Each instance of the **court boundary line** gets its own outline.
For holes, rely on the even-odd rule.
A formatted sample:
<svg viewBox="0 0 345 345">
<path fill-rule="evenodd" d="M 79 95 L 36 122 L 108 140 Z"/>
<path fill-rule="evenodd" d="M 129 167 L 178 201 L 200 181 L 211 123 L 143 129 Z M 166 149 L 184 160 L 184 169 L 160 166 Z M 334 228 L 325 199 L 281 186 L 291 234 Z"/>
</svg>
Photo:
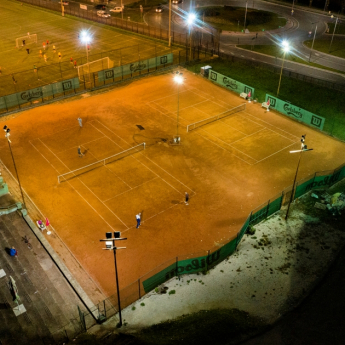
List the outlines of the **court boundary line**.
<svg viewBox="0 0 345 345">
<path fill-rule="evenodd" d="M 104 220 L 104 221 L 109 227 L 115 231 L 115 230 L 104 218 L 87 200 L 83 197 L 77 189 L 73 187 L 71 183 L 69 181 L 65 181 L 71 186 L 72 189 L 76 191 L 76 192 L 94 211 L 100 218 Z M 68 168 L 65 163 L 50 150 L 39 138 L 37 139 L 59 160 L 68 170 Z M 112 213 L 113 213 L 116 218 L 118 218 L 123 225 L 126 226 L 122 221 L 116 214 L 114 214 L 112 210 L 108 210 Z M 33 145 L 37 151 L 43 156 L 43 154 L 31 143 L 32 147 Z M 57 172 L 59 173 L 58 169 L 57 169 L 54 167 Z M 49 161 L 47 158 L 45 159 Z M 106 205 L 105 206 L 109 209 Z"/>
<path fill-rule="evenodd" d="M 196 195 L 196 192 L 189 187 L 187 186 L 175 177 L 168 172 L 146 156 L 144 156 L 142 152 L 137 152 L 141 155 L 157 166 L 160 169 L 170 176 L 179 183 L 191 191 Z M 116 133 L 114 133 L 111 129 L 106 126 L 101 122 L 98 120 L 97 120 L 100 124 L 112 133 L 118 137 Z M 148 169 L 158 176 L 164 180 L 164 179 L 147 167 Z M 146 167 L 146 166 L 144 163 L 140 162 L 142 164 Z M 122 140 L 124 141 L 129 145 L 123 138 Z M 175 190 L 177 189 L 175 188 L 174 188 Z M 179 190 L 178 192 L 180 193 Z"/>
</svg>

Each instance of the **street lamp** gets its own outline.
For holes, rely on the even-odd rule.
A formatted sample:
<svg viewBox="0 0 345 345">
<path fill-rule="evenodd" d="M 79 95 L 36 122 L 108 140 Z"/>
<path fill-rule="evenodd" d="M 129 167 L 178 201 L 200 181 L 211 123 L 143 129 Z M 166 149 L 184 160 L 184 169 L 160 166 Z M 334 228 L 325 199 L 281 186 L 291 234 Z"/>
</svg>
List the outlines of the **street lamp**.
<svg viewBox="0 0 345 345">
<path fill-rule="evenodd" d="M 174 139 L 174 143 L 180 143 L 179 130 L 179 92 L 180 86 L 183 82 L 184 78 L 183 79 L 183 74 L 180 72 L 178 71 L 173 73 L 174 75 L 173 80 L 177 83 L 178 89 L 178 94 L 177 111 L 177 130 L 176 135 Z"/>
<path fill-rule="evenodd" d="M 244 33 L 245 31 L 246 23 L 247 11 L 247 7 L 248 1 L 246 1 L 246 8 L 245 12 L 244 27 Z"/>
<path fill-rule="evenodd" d="M 14 166 L 18 182 L 22 198 L 23 204 L 23 208 L 26 209 L 26 208 L 23 191 L 21 185 L 14 158 L 11 146 L 10 133 L 10 128 L 9 128 L 5 125 L 3 128 L 3 129 L 5 132 L 5 138 L 7 139 L 10 151 Z"/>
<path fill-rule="evenodd" d="M 88 45 L 89 45 L 91 41 L 91 36 L 86 32 L 88 31 L 83 30 L 81 33 L 81 40 L 83 44 L 84 42 L 86 49 L 87 59 L 87 63 L 89 62 L 88 59 Z"/>
<path fill-rule="evenodd" d="M 301 140 L 301 149 L 299 150 L 290 151 L 290 153 L 300 153 L 297 167 L 293 183 L 292 189 L 288 206 L 285 218 L 286 221 L 288 218 L 290 206 L 293 200 L 295 192 L 295 186 L 299 168 L 301 157 L 303 152 L 310 151 L 314 149 L 308 149 L 306 144 L 305 143 L 305 139 L 306 135 L 302 135 Z"/>
<path fill-rule="evenodd" d="M 88 48 L 91 41 L 91 36 L 86 32 L 88 31 L 83 30 L 81 33 L 81 42 L 85 44 L 87 60 L 88 69 L 89 81 L 91 81 L 90 78 L 90 70 L 88 54 Z"/>
<path fill-rule="evenodd" d="M 309 62 L 310 62 L 312 52 L 314 44 L 316 33 L 317 29 L 317 25 L 316 25 L 314 33 L 313 41 L 312 42 L 312 46 L 310 51 Z M 317 24 L 318 22 L 314 23 L 311 24 Z"/>
<path fill-rule="evenodd" d="M 102 249 L 107 250 L 113 250 L 115 267 L 116 283 L 117 290 L 117 294 L 119 313 L 119 322 L 118 327 L 122 327 L 122 316 L 121 312 L 120 295 L 118 277 L 117 267 L 116 252 L 117 249 L 124 249 L 127 247 L 116 247 L 115 245 L 115 241 L 118 240 L 127 240 L 127 238 L 121 238 L 121 232 L 114 232 L 114 237 L 112 237 L 112 232 L 106 232 L 106 239 L 101 239 L 100 242 L 105 242 L 106 248 L 102 248 Z"/>
<path fill-rule="evenodd" d="M 294 11 L 294 4 L 295 0 L 293 0 L 292 5 L 291 14 L 293 17 Z"/>
<path fill-rule="evenodd" d="M 333 32 L 331 41 L 329 49 L 329 54 L 331 50 L 331 47 L 333 40 L 337 24 L 338 20 L 338 17 L 336 17 L 336 20 Z M 333 19 L 334 17 L 332 14 L 331 18 Z"/>
<path fill-rule="evenodd" d="M 285 54 L 290 51 L 290 47 L 288 42 L 284 40 L 282 43 L 282 48 L 284 53 L 283 56 L 282 66 L 281 69 L 279 83 L 277 91 L 277 95 L 278 97 L 279 93 L 281 82 L 282 74 L 285 58 Z"/>
<path fill-rule="evenodd" d="M 189 27 L 190 46 L 189 62 L 192 58 L 192 27 L 196 19 L 196 17 L 195 13 L 189 13 L 188 17 L 187 18 L 187 23 Z"/>
</svg>

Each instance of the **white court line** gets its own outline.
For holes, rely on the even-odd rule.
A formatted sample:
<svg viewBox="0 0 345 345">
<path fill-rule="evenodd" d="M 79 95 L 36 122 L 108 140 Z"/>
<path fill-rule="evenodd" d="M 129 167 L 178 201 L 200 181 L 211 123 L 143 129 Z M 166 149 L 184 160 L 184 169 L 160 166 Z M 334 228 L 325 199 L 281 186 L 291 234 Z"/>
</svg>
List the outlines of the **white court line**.
<svg viewBox="0 0 345 345">
<path fill-rule="evenodd" d="M 186 88 L 188 89 L 182 91 L 171 93 L 167 96 L 161 97 L 162 98 L 157 98 L 151 101 L 147 102 L 148 103 L 155 103 L 157 101 L 162 100 L 168 98 L 173 95 L 176 95 L 177 96 L 179 92 L 179 94 L 189 91 L 191 91 L 191 89 Z"/>
<path fill-rule="evenodd" d="M 261 125 L 260 122 L 262 122 L 268 125 L 269 126 L 276 128 L 281 131 L 286 133 L 294 137 L 299 140 L 299 137 L 298 137 L 293 134 L 292 134 L 285 130 L 273 124 L 259 118 L 249 113 L 244 110 L 245 111 L 240 111 L 242 112 L 255 119 L 256 120 L 252 120 L 248 119 L 249 120 L 257 124 Z M 224 101 L 220 100 L 218 101 L 226 104 Z M 283 137 L 284 137 L 283 135 L 277 132 L 277 133 Z M 287 137 L 286 137 L 287 139 L 292 140 L 294 140 Z M 244 118 L 247 119 L 245 116 Z M 257 120 L 258 122 L 254 121 Z"/>
<path fill-rule="evenodd" d="M 147 181 L 146 181 L 143 183 L 132 188 L 130 189 L 133 190 L 145 184 L 158 178 L 160 177 L 157 176 L 153 178 Z M 126 190 L 128 191 L 125 191 L 114 196 L 108 199 L 104 200 L 104 202 L 108 202 L 108 201 L 117 197 L 128 192 L 130 190 Z"/>
<path fill-rule="evenodd" d="M 114 228 L 105 220 L 83 196 L 73 187 L 69 181 L 64 181 L 66 182 L 71 186 L 82 199 L 94 210 L 96 214 L 98 214 L 100 218 L 102 218 L 109 227 L 114 230 Z M 55 155 L 52 150 L 51 150 L 39 139 L 38 139 L 63 165 L 69 170 L 70 170 L 63 162 L 60 158 Z M 116 217 L 127 227 L 123 221 L 111 210 L 103 203 L 106 208 Z M 76 177 L 79 181 L 83 183 L 78 177 Z M 56 169 L 55 169 L 58 173 L 59 174 L 61 173 Z M 43 157 L 42 153 L 41 154 Z"/>
<path fill-rule="evenodd" d="M 58 154 L 69 151 L 70 150 L 75 148 L 76 147 L 78 146 L 74 146 L 68 149 L 57 152 L 56 154 Z M 100 137 L 100 138 L 95 139 L 88 142 L 82 144 L 81 146 L 83 146 L 95 141 L 102 139 L 104 137 Z M 96 156 L 95 159 L 97 160 Z"/>
<path fill-rule="evenodd" d="M 155 217 L 164 212 L 165 212 L 170 209 L 180 204 L 175 204 L 171 206 L 156 214 L 155 214 L 152 216 L 148 218 L 141 222 L 143 224 L 147 221 Z M 136 228 L 136 225 L 132 225 L 134 226 L 130 227 L 127 229 L 121 232 L 123 233 L 132 229 Z"/>
<path fill-rule="evenodd" d="M 232 141 L 230 145 L 229 143 L 230 146 L 239 141 L 244 139 L 245 138 L 249 137 L 262 131 L 266 129 L 266 127 L 263 127 L 263 128 L 259 130 L 256 132 L 249 134 L 248 134 L 244 137 L 233 142 Z"/>
<path fill-rule="evenodd" d="M 264 158 L 258 161 L 254 164 L 257 164 L 263 161 L 276 154 L 286 149 L 291 146 L 296 144 L 296 142 L 294 142 L 289 145 L 285 147 L 280 150 L 279 150 L 268 156 L 267 156 Z"/>
<path fill-rule="evenodd" d="M 255 161 L 257 161 L 257 160 L 240 150 L 232 146 L 232 144 L 229 144 L 224 141 L 216 136 L 210 133 L 205 130 L 201 129 L 202 130 L 206 133 L 214 137 L 218 140 L 222 142 L 226 145 L 229 146 L 235 150 L 241 153 L 246 156 Z M 240 139 L 241 140 L 247 137 L 242 137 L 244 138 Z"/>
<path fill-rule="evenodd" d="M 249 113 L 246 112 L 246 111 L 242 111 L 253 118 L 258 120 L 259 121 L 264 122 L 266 124 L 288 134 L 294 137 L 299 140 L 300 138 L 279 127 L 269 123 L 269 122 L 263 120 L 254 116 Z M 277 133 L 283 137 L 284 137 L 283 135 L 277 132 Z M 294 140 L 287 137 L 285 137 L 287 139 L 292 140 Z M 253 122 L 255 122 L 254 120 Z"/>
<path fill-rule="evenodd" d="M 167 174 L 177 181 L 182 185 L 192 192 L 196 195 L 196 192 L 192 190 L 192 189 L 188 187 L 179 180 L 172 175 L 149 158 L 146 156 L 141 153 L 143 152 L 137 152 L 140 154 L 151 162 L 157 166 Z M 144 164 L 143 163 L 139 161 L 139 162 L 149 170 L 159 177 L 165 182 L 169 185 L 163 178 L 154 172 Z M 101 125 L 111 132 L 116 135 L 115 133 L 106 126 L 99 121 L 98 121 Z M 176 188 L 172 187 L 173 188 L 180 194 L 181 194 Z M 126 142 L 124 139 L 122 140 Z"/>
<path fill-rule="evenodd" d="M 133 156 L 130 156 L 134 159 L 135 159 L 147 169 L 150 171 L 155 175 L 159 177 L 168 185 L 172 188 L 176 190 L 179 194 L 180 193 L 176 188 L 171 185 L 165 180 L 160 176 L 148 167 L 143 163 Z M 105 128 L 111 132 L 116 135 L 116 134 L 107 127 L 106 126 L 102 124 Z M 103 135 L 107 137 L 106 135 L 97 128 L 97 130 L 101 132 Z M 110 141 L 111 140 L 112 142 L 112 139 L 108 137 Z M 137 152 L 140 154 L 141 154 L 141 152 Z M 115 141 L 114 143 L 116 144 Z"/>
<path fill-rule="evenodd" d="M 43 141 L 40 139 L 50 137 L 52 136 L 56 136 L 55 135 L 69 130 L 74 127 L 80 127 L 79 125 L 75 125 L 75 126 L 70 127 L 57 132 L 55 132 L 52 134 L 47 135 L 34 139 L 35 140 L 39 140 Z M 92 120 L 90 121 L 83 121 L 86 123 L 82 125 L 85 126 L 87 126 L 85 125 L 90 124 L 93 122 L 97 120 Z M 29 142 L 31 143 L 31 139 Z"/>
</svg>

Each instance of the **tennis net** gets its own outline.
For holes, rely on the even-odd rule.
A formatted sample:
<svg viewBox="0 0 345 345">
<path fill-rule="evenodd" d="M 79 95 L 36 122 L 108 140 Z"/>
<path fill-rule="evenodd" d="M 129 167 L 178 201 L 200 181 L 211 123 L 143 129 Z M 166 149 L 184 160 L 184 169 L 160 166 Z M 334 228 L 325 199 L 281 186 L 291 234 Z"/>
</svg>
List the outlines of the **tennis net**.
<svg viewBox="0 0 345 345">
<path fill-rule="evenodd" d="M 131 148 L 118 153 L 114 155 L 110 156 L 98 161 L 85 166 L 66 173 L 59 175 L 58 176 L 58 183 L 64 182 L 69 180 L 75 177 L 103 166 L 126 157 L 142 150 L 145 149 L 145 142 Z"/>
<path fill-rule="evenodd" d="M 246 109 L 246 103 L 244 103 L 239 106 L 233 108 L 217 115 L 188 125 L 187 128 L 187 132 L 189 132 L 207 124 L 217 121 L 235 113 L 242 111 Z"/>
</svg>

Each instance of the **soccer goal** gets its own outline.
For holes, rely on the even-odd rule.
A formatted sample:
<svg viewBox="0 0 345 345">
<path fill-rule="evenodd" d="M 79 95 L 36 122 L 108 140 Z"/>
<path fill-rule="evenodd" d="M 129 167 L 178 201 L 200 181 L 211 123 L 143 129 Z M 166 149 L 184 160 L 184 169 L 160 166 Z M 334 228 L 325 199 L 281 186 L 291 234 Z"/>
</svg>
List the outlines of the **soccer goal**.
<svg viewBox="0 0 345 345">
<path fill-rule="evenodd" d="M 23 46 L 23 42 L 25 39 L 25 45 L 36 43 L 37 43 L 37 34 L 31 34 L 29 35 L 17 38 L 16 39 L 16 47 L 18 48 L 22 46 Z"/>
<path fill-rule="evenodd" d="M 81 81 L 89 81 L 89 78 L 92 73 L 107 69 L 114 67 L 114 62 L 107 57 L 103 57 L 105 58 L 100 59 L 78 66 L 78 76 Z"/>
</svg>

